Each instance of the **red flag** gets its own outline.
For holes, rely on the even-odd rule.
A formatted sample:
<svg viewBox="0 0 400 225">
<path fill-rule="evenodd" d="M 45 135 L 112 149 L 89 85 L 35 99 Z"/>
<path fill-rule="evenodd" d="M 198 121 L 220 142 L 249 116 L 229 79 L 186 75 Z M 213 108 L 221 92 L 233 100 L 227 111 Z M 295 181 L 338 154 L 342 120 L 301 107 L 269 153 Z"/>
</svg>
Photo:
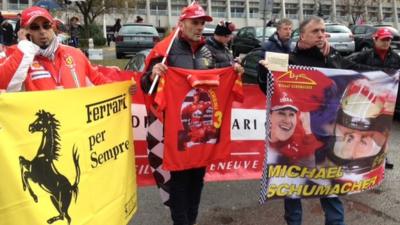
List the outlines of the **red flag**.
<svg viewBox="0 0 400 225">
<path fill-rule="evenodd" d="M 174 37 L 176 37 L 175 32 L 179 32 L 179 30 L 173 30 L 173 31 L 161 41 L 157 43 L 146 58 L 145 63 L 145 68 L 143 71 L 147 72 L 149 69 L 150 64 L 151 65 L 152 61 L 158 58 L 167 57 L 167 53 L 168 49 L 172 44 L 174 40 Z M 158 118 L 162 118 L 157 109 L 154 108 L 154 96 L 146 94 L 144 94 L 144 101 L 148 112 L 152 112 L 152 114 L 157 116 Z M 140 81 L 142 76 L 145 74 L 141 73 L 139 76 L 138 80 Z M 162 82 L 159 82 L 159 86 L 160 84 Z"/>
</svg>

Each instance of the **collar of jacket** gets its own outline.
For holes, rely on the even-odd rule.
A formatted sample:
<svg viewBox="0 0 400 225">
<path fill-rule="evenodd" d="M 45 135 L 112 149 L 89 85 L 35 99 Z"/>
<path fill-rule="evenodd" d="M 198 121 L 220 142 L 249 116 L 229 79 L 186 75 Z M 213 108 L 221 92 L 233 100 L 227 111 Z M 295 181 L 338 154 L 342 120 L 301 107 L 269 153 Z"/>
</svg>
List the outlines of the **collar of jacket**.
<svg viewBox="0 0 400 225">
<path fill-rule="evenodd" d="M 284 42 L 280 39 L 278 34 L 276 31 L 273 35 L 268 38 L 268 40 L 276 43 L 281 47 L 283 48 L 290 49 L 291 39 L 287 40 L 289 41 Z"/>
<path fill-rule="evenodd" d="M 296 43 L 296 47 L 294 51 L 295 53 L 304 55 L 308 55 L 314 58 L 324 58 L 323 54 L 322 54 L 320 49 L 316 46 L 315 46 L 311 48 L 306 49 L 302 49 L 298 48 L 297 44 Z"/>
</svg>

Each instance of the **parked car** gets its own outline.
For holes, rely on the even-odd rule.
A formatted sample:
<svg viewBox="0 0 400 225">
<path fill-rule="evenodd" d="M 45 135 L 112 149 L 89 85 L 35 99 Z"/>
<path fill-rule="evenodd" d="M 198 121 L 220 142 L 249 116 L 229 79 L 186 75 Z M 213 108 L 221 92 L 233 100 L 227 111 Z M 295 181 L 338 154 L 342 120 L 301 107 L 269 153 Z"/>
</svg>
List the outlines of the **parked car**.
<svg viewBox="0 0 400 225">
<path fill-rule="evenodd" d="M 149 53 L 150 53 L 151 49 L 146 49 L 137 53 L 129 59 L 129 60 L 124 69 L 125 70 L 141 72 L 143 72 L 145 65 L 145 60 Z"/>
<path fill-rule="evenodd" d="M 208 24 L 207 24 L 204 29 L 202 35 L 203 33 L 203 36 L 207 38 L 208 37 L 210 37 L 214 35 L 214 30 L 215 32 L 216 25 Z"/>
<path fill-rule="evenodd" d="M 331 46 L 337 50 L 338 51 L 344 54 L 349 54 L 354 52 L 355 50 L 355 45 L 354 36 L 351 30 L 344 25 L 335 23 L 327 23 L 325 24 L 326 28 L 326 31 L 325 31 L 328 35 L 328 40 Z M 292 34 L 292 48 L 294 48 L 295 47 L 300 35 L 299 29 L 296 29 Z"/>
<path fill-rule="evenodd" d="M 115 40 L 116 46 L 115 44 L 116 56 L 119 59 L 123 57 L 128 54 L 134 54 L 142 50 L 155 47 L 154 46 L 160 39 L 159 35 L 155 27 L 150 24 L 137 23 L 133 24 L 126 24 L 122 26 Z"/>
<path fill-rule="evenodd" d="M 373 47 L 373 41 L 372 37 L 375 32 L 376 32 L 378 28 L 382 27 L 386 27 L 387 28 L 392 32 L 393 36 L 392 42 L 391 45 L 392 49 L 396 50 L 400 50 L 400 35 L 398 31 L 394 28 L 387 25 L 356 25 L 352 27 L 352 31 L 354 35 L 355 41 L 355 51 L 360 51 L 369 49 Z"/>
<path fill-rule="evenodd" d="M 240 29 L 239 29 L 237 33 L 233 39 L 232 47 L 233 55 L 236 57 L 240 55 L 241 54 L 245 54 L 256 48 L 261 47 L 261 44 L 263 40 L 263 27 L 253 27 L 249 26 L 251 27 L 244 27 Z M 277 28 L 273 27 L 265 27 L 265 40 L 266 40 L 272 35 L 273 35 Z"/>
</svg>

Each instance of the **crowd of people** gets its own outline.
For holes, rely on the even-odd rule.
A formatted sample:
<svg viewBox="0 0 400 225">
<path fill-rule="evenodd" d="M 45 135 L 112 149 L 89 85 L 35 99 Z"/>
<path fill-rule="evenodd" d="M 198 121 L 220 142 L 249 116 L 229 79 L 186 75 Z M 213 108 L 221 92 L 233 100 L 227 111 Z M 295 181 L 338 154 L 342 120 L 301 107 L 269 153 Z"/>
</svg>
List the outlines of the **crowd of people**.
<svg viewBox="0 0 400 225">
<path fill-rule="evenodd" d="M 0 16 L 1 31 L 0 35 L 3 45 L 12 45 L 8 37 L 17 36 L 18 43 L 8 48 L 0 59 L 0 89 L 4 89 L 8 92 L 50 90 L 56 89 L 86 87 L 88 80 L 97 85 L 113 82 L 93 67 L 83 53 L 78 49 L 61 44 L 57 40 L 53 16 L 45 9 L 36 6 L 25 9 L 21 14 L 17 32 Z M 400 57 L 389 48 L 393 37 L 391 32 L 384 28 L 379 29 L 374 36 L 374 49 L 346 57 L 341 56 L 335 49 L 330 46 L 325 33 L 325 23 L 320 17 L 312 16 L 300 23 L 300 38 L 295 48 L 291 49 L 291 35 L 293 24 L 289 19 L 282 19 L 276 22 L 277 30 L 263 46 L 264 52 L 270 51 L 289 54 L 289 63 L 295 65 L 329 68 L 350 69 L 361 71 L 386 70 L 400 69 Z M 179 33 L 173 41 L 166 62 L 162 62 L 163 56 L 151 58 L 141 81 L 141 86 L 145 94 L 149 92 L 152 82 L 159 76 L 164 76 L 169 67 L 202 70 L 227 67 L 232 67 L 237 74 L 243 74 L 244 69 L 232 55 L 228 47 L 235 25 L 228 21 L 220 21 L 215 28 L 214 35 L 207 40 L 201 35 L 206 23 L 213 20 L 200 5 L 194 4 L 183 9 L 178 21 Z M 270 140 L 273 146 L 285 146 L 288 139 L 299 132 L 303 135 L 297 137 L 301 153 L 294 155 L 290 149 L 282 150 L 283 154 L 274 156 L 288 162 L 295 157 L 303 159 L 304 163 L 315 162 L 315 149 L 308 150 L 307 143 L 324 147 L 311 132 L 309 112 L 302 112 L 295 104 L 290 104 L 292 96 L 285 94 L 274 99 L 274 106 L 271 110 L 271 135 Z M 196 224 L 206 168 L 201 167 L 175 171 L 171 171 L 170 194 L 170 207 L 171 217 L 174 225 L 192 225 Z M 325 214 L 325 225 L 344 225 L 344 207 L 339 197 L 321 197 L 320 201 Z M 357 147 L 362 141 L 372 146 L 375 140 L 371 133 L 365 134 L 361 132 L 359 127 L 345 127 L 344 120 L 351 115 L 343 113 L 337 118 L 335 134 L 344 136 L 350 133 L 358 140 Z M 284 202 L 285 212 L 285 219 L 288 225 L 300 225 L 302 220 L 302 207 L 300 198 L 286 198 Z M 268 61 L 261 59 L 258 66 L 258 79 L 262 92 L 267 93 Z M 71 17 L 70 24 L 71 45 L 75 47 L 79 46 L 79 33 L 81 29 L 78 17 Z M 349 143 L 339 142 L 332 154 L 338 159 L 348 159 L 351 151 L 343 152 L 345 148 L 355 149 Z M 382 143 L 377 143 L 366 156 L 354 152 L 354 158 L 361 158 L 381 154 Z M 187 125 L 192 130 L 204 125 L 200 121 L 192 120 Z M 115 36 L 121 27 L 121 20 L 117 18 L 113 30 Z M 191 116 L 199 111 L 200 105 L 184 111 Z M 66 54 L 74 62 L 72 67 L 64 66 Z M 40 79 L 33 78 L 38 69 L 42 72 Z M 136 22 L 142 23 L 144 19 L 138 16 Z M 392 164 L 386 161 L 387 168 L 393 168 Z M 200 97 L 194 94 L 193 99 L 199 101 Z M 32 68 L 33 61 L 38 64 L 37 68 Z M 205 103 L 202 112 L 207 110 Z M 342 103 L 342 109 L 348 106 Z"/>
</svg>

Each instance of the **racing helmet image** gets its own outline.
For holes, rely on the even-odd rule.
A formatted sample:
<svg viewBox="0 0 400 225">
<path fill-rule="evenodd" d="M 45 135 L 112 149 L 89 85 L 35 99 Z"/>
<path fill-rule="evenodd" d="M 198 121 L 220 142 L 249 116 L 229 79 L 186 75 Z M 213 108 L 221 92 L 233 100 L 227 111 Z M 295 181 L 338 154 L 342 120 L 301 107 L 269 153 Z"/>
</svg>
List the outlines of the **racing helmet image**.
<svg viewBox="0 0 400 225">
<path fill-rule="evenodd" d="M 344 171 L 354 173 L 363 173 L 382 165 L 385 155 L 386 144 L 388 136 L 387 131 L 391 124 L 391 117 L 383 114 L 385 104 L 372 90 L 367 80 L 351 82 L 344 92 L 337 115 L 335 129 L 335 140 L 332 147 L 328 150 L 328 158 L 335 164 L 339 166 L 343 166 Z"/>
</svg>

